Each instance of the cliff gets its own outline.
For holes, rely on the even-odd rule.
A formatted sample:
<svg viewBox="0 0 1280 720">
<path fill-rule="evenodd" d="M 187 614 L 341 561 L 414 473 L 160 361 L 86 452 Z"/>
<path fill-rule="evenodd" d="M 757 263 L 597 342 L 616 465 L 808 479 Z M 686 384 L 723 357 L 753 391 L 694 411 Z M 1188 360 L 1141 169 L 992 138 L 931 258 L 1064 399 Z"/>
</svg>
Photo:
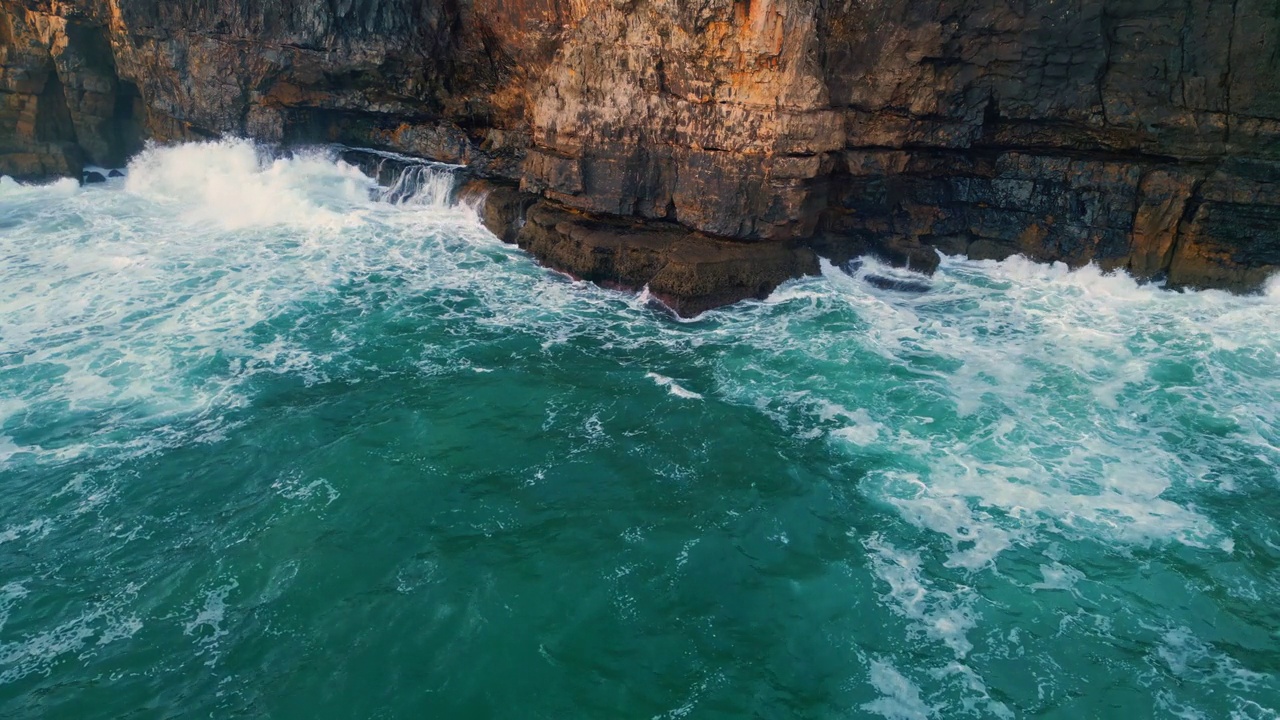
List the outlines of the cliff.
<svg viewBox="0 0 1280 720">
<path fill-rule="evenodd" d="M 685 314 L 769 291 L 783 280 L 816 269 L 815 251 L 838 260 L 869 251 L 929 273 L 937 263 L 934 249 L 988 259 L 1022 253 L 1036 259 L 1125 269 L 1141 278 L 1165 277 L 1172 286 L 1255 290 L 1280 263 L 1280 0 L 940 0 L 327 0 L 0 0 L 0 172 L 25 177 L 78 173 L 82 164 L 117 165 L 147 137 L 167 141 L 235 133 L 279 143 L 340 142 L 467 164 L 491 189 L 484 217 L 493 230 L 555 266 L 590 280 L 651 289 Z"/>
</svg>

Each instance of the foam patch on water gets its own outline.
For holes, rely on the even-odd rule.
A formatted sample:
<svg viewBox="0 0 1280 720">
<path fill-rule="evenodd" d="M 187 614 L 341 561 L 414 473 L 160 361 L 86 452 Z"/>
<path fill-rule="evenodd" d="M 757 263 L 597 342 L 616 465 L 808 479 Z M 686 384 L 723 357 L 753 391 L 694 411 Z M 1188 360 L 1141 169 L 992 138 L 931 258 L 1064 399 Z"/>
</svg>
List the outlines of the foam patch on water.
<svg viewBox="0 0 1280 720">
<path fill-rule="evenodd" d="M 862 408 L 851 410 L 836 403 L 820 400 L 818 404 L 818 417 L 821 422 L 828 423 L 835 420 L 843 426 L 831 431 L 831 436 L 858 446 L 867 446 L 876 443 L 886 431 L 884 425 L 874 420 L 866 409 Z"/>
<path fill-rule="evenodd" d="M 0 335 L 5 342 L 0 369 L 10 380 L 0 411 L 0 464 L 20 461 L 63 462 L 106 447 L 126 450 L 108 437 L 49 448 L 23 444 L 21 430 L 68 412 L 121 428 L 121 422 L 155 425 L 175 416 L 217 417 L 250 401 L 243 389 L 262 373 L 294 375 L 313 383 L 328 379 L 342 352 L 318 353 L 307 336 L 304 310 L 340 301 L 343 290 L 373 275 L 393 281 L 477 283 L 489 263 L 476 264 L 472 242 L 485 234 L 471 209 L 440 205 L 438 195 L 451 179 L 440 171 L 424 184 L 425 200 L 390 204 L 371 197 L 372 179 L 316 150 L 279 157 L 242 139 L 147 149 L 131 163 L 125 181 L 80 188 L 72 181 L 43 186 L 0 183 L 0 212 L 17 224 L 0 236 Z M 132 451 L 148 452 L 157 445 L 144 443 Z M 457 243 L 461 253 L 446 251 L 448 243 Z M 478 265 L 459 274 L 459 263 Z"/>
<path fill-rule="evenodd" d="M 105 598 L 88 603 L 74 616 L 46 629 L 27 634 L 10 642 L 0 640 L 0 686 L 34 674 L 47 673 L 56 665 L 73 657 L 80 662 L 92 656 L 96 647 L 131 638 L 142 626 L 141 619 L 126 609 L 136 597 L 141 586 L 131 583 Z M 6 613 L 17 604 L 31 600 L 30 592 L 20 584 L 12 583 L 0 589 L 0 612 Z"/>
<path fill-rule="evenodd" d="M 1164 687 L 1155 694 L 1156 707 L 1172 716 L 1192 718 L 1210 718 L 1212 714 L 1196 707 L 1196 700 L 1181 699 L 1174 688 L 1207 686 L 1221 688 L 1232 694 L 1233 718 L 1271 718 L 1280 717 L 1277 707 L 1272 704 L 1264 705 L 1245 696 L 1267 697 L 1267 689 L 1273 689 L 1275 676 L 1245 668 L 1237 661 L 1196 636 L 1188 627 L 1172 626 L 1163 629 L 1147 628 L 1160 631 L 1159 640 L 1148 661 L 1153 670 L 1144 674 L 1143 681 L 1159 687 L 1159 675 L 1169 674 L 1177 679 L 1178 685 Z"/>
<path fill-rule="evenodd" d="M 18 525 L 10 525 L 0 531 L 0 545 L 22 539 L 37 539 L 45 537 L 51 532 L 53 525 L 48 518 L 37 518 L 24 524 Z"/>
<path fill-rule="evenodd" d="M 195 638 L 195 642 L 200 646 L 197 654 L 208 654 L 209 658 L 205 664 L 212 667 L 220 657 L 219 641 L 231 631 L 223 624 L 227 621 L 227 597 L 240 586 L 237 580 L 232 579 L 218 587 L 209 589 L 204 593 L 202 605 L 195 615 L 184 627 L 184 633 Z"/>
<path fill-rule="evenodd" d="M 673 379 L 653 372 L 648 372 L 645 377 L 654 381 L 658 386 L 667 388 L 671 395 L 685 399 L 703 400 L 703 396 L 701 394 L 688 390 L 680 385 Z"/>
<path fill-rule="evenodd" d="M 1234 659 L 1217 650 L 1213 646 L 1199 638 L 1187 627 L 1175 626 L 1164 629 L 1151 659 L 1156 667 L 1169 672 L 1182 681 L 1192 681 L 1202 683 L 1219 682 L 1237 691 L 1243 692 L 1255 690 L 1269 682 L 1272 678 L 1266 674 L 1247 669 Z"/>
<path fill-rule="evenodd" d="M 1040 570 L 1043 580 L 1030 586 L 1032 590 L 1066 591 L 1076 595 L 1075 586 L 1085 576 L 1079 570 L 1056 562 L 1048 564 L 1040 564 Z"/>
<path fill-rule="evenodd" d="M 281 477 L 271 484 L 272 489 L 277 491 L 282 497 L 300 504 L 309 504 L 314 501 L 325 508 L 340 498 L 340 494 L 327 480 L 319 479 L 308 481 L 297 473 L 290 473 Z"/>
<path fill-rule="evenodd" d="M 1274 295 L 1243 297 L 1216 292 L 1178 294 L 1091 267 L 1076 270 L 1014 258 L 1000 263 L 945 259 L 927 294 L 881 292 L 825 263 L 823 278 L 784 284 L 750 323 L 727 322 L 725 330 L 766 353 L 796 357 L 796 372 L 755 363 L 746 376 L 760 375 L 752 385 L 742 383 L 740 371 L 725 371 L 726 394 L 765 408 L 801 438 L 824 432 L 856 454 L 879 448 L 894 452 L 899 459 L 865 476 L 863 491 L 891 506 L 915 526 L 946 536 L 953 548 L 947 565 L 975 570 L 990 566 L 1007 548 L 1056 536 L 1093 537 L 1133 547 L 1171 541 L 1230 553 L 1234 541 L 1185 497 L 1206 482 L 1231 492 L 1240 481 L 1187 445 L 1202 423 L 1226 431 L 1273 465 L 1280 456 L 1276 427 L 1280 372 Z M 862 358 L 861 369 L 842 369 L 845 357 Z M 867 258 L 865 272 L 889 272 Z M 799 420 L 794 412 L 812 413 L 812 421 Z"/>
<path fill-rule="evenodd" d="M 887 584 L 886 600 L 897 613 L 911 622 L 913 630 L 930 640 L 944 644 L 959 658 L 963 658 L 974 648 L 967 635 L 977 622 L 971 607 L 972 592 L 967 589 L 944 590 L 936 588 L 923 574 L 923 564 L 918 554 L 902 551 L 879 536 L 874 536 L 863 543 L 871 553 L 871 566 L 876 575 Z"/>
<path fill-rule="evenodd" d="M 921 697 L 920 688 L 909 680 L 889 662 L 883 659 L 875 659 L 870 662 L 869 681 L 883 697 L 862 705 L 862 709 L 892 720 L 918 720 L 922 718 L 936 717 L 943 708 L 929 706 Z"/>
<path fill-rule="evenodd" d="M 873 704 L 875 712 L 916 712 L 912 717 L 972 715 L 982 717 L 1012 718 L 1013 714 L 1004 703 L 992 697 L 983 679 L 967 662 L 975 647 L 969 634 L 978 626 L 978 614 L 974 607 L 980 596 L 974 589 L 963 585 L 949 585 L 930 578 L 920 554 L 900 549 L 877 533 L 863 541 L 873 573 L 885 586 L 882 596 L 886 608 L 908 622 L 907 645 L 902 651 L 904 657 L 916 657 L 920 643 L 936 643 L 944 646 L 955 659 L 930 670 L 930 674 L 958 698 L 957 702 L 966 712 L 943 712 L 945 705 L 926 708 L 918 693 L 911 693 L 912 685 L 889 667 L 872 668 L 871 681 L 885 697 Z"/>
<path fill-rule="evenodd" d="M 0 587 L 0 631 L 2 631 L 8 619 L 11 608 L 19 601 L 29 595 L 29 592 L 21 582 L 10 582 Z"/>
<path fill-rule="evenodd" d="M 951 712 L 970 707 L 976 715 L 1008 714 L 975 669 L 1013 640 L 994 640 L 985 624 L 986 598 L 1037 593 L 1049 607 L 1107 593 L 1087 563 L 1070 562 L 1053 547 L 1102 548 L 1118 557 L 1175 544 L 1228 561 L 1246 529 L 1206 510 L 1235 494 L 1271 493 L 1280 459 L 1280 334 L 1276 280 L 1262 296 L 1236 296 L 1221 292 L 1178 293 L 1089 267 L 1076 270 L 1014 258 L 1000 263 L 947 258 L 924 294 L 884 291 L 825 263 L 823 276 L 788 282 L 763 303 L 722 315 L 701 334 L 728 349 L 715 369 L 718 396 L 763 412 L 800 442 L 826 439 L 839 456 L 832 474 L 857 486 L 861 495 L 902 520 L 864 541 L 884 609 L 908 621 L 909 642 L 938 645 L 955 658 L 953 666 L 935 668 Z M 1187 678 L 1198 686 L 1218 687 L 1231 682 L 1221 673 Z M 1070 636 L 1105 632 L 1092 624 L 1064 630 Z M 916 664 L 912 651 L 903 650 L 892 662 Z M 859 273 L 885 272 L 869 258 Z"/>
</svg>

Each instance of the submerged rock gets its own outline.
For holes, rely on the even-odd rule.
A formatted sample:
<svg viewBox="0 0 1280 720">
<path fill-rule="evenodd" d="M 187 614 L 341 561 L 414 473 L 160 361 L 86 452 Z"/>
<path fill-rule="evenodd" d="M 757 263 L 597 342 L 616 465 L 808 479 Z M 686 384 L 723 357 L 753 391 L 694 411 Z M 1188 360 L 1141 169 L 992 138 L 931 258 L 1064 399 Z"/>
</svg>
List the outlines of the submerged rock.
<svg viewBox="0 0 1280 720">
<path fill-rule="evenodd" d="M 862 269 L 865 263 L 863 259 L 861 257 L 851 259 L 838 263 L 838 267 L 847 275 L 854 276 Z"/>
<path fill-rule="evenodd" d="M 122 169 L 110 169 L 93 166 L 87 166 L 82 169 L 80 179 L 82 185 L 105 183 L 109 180 L 122 178 L 126 177 L 126 172 Z"/>
<path fill-rule="evenodd" d="M 358 3 L 199 0 L 189 3 L 0 0 L 0 173 L 24 177 L 79 173 L 86 162 L 116 167 L 147 138 L 171 142 L 238 133 L 274 143 L 345 143 L 469 166 L 469 172 L 556 207 L 632 229 L 618 237 L 680 237 L 672 242 L 726 242 L 774 269 L 802 243 L 834 258 L 870 252 L 917 271 L 932 273 L 939 251 L 996 259 L 1015 254 L 1077 266 L 1090 262 L 1180 286 L 1256 290 L 1280 264 L 1280 20 L 1269 4 L 1235 2 L 1228 13 L 1212 0 L 1086 3 L 1033 0 L 1014 7 L 964 0 L 941 2 L 814 3 L 810 0 L 570 2 L 566 0 L 374 0 Z"/>
<path fill-rule="evenodd" d="M 889 277 L 872 274 L 868 274 L 863 278 L 865 282 L 879 289 L 917 294 L 928 292 L 931 288 L 927 282 Z"/>
<path fill-rule="evenodd" d="M 867 283 L 879 289 L 910 293 L 923 293 L 930 290 L 931 286 L 924 279 L 912 279 L 882 275 L 873 272 L 862 274 L 865 264 L 863 258 L 859 257 L 838 262 L 837 267 L 846 274 L 852 277 L 858 277 Z"/>
</svg>

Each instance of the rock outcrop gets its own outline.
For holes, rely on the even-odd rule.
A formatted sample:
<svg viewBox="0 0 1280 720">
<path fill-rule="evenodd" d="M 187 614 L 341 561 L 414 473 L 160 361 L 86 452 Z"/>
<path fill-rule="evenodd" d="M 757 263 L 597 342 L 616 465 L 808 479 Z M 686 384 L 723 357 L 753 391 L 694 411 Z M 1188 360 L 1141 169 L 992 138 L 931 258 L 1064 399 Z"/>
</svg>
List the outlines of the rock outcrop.
<svg viewBox="0 0 1280 720">
<path fill-rule="evenodd" d="M 930 272 L 940 251 L 994 259 L 1012 254 L 1126 270 L 1141 278 L 1165 277 L 1172 286 L 1254 290 L 1280 265 L 1280 0 L 941 0 L 343 0 L 0 0 L 0 172 L 25 177 L 77 173 L 84 162 L 113 167 L 146 137 L 167 141 L 233 133 L 279 143 L 335 142 L 381 148 L 470 166 L 472 174 L 502 187 L 486 217 L 498 233 L 572 275 L 629 287 L 645 284 L 685 313 L 768 291 L 784 278 L 813 270 L 812 251 L 842 259 L 867 251 Z"/>
</svg>

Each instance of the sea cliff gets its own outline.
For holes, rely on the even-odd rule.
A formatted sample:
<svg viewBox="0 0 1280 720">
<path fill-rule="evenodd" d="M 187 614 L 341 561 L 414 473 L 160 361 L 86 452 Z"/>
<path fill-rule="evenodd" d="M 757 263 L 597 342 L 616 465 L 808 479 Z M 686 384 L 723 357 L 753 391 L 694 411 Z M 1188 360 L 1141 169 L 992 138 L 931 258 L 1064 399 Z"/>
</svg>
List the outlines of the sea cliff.
<svg viewBox="0 0 1280 720">
<path fill-rule="evenodd" d="M 234 134 L 282 145 L 332 143 L 383 149 L 464 165 L 488 227 L 555 268 L 608 285 L 649 290 L 685 315 L 768 292 L 786 279 L 817 270 L 819 254 L 839 262 L 867 251 L 926 273 L 936 267 L 938 251 L 992 259 L 1015 254 L 1077 266 L 1091 262 L 1176 286 L 1256 290 L 1280 264 L 1280 0 L 1026 0 L 1022 2 L 872 0 L 227 0 L 0 0 L 0 173 L 26 179 L 79 174 L 85 165 L 117 166 L 149 139 L 172 142 Z"/>
</svg>

